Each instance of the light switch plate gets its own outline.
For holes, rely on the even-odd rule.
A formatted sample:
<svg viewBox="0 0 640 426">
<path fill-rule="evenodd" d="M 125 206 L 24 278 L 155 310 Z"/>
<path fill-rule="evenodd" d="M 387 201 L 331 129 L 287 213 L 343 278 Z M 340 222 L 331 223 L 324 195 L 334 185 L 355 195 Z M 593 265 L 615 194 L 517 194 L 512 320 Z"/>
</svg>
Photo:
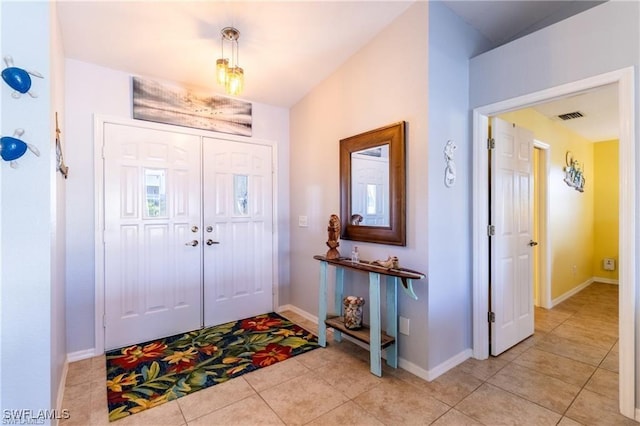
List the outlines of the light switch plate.
<svg viewBox="0 0 640 426">
<path fill-rule="evenodd" d="M 401 316 L 399 318 L 399 333 L 403 334 L 408 336 L 410 333 L 410 320 Z"/>
<path fill-rule="evenodd" d="M 305 215 L 300 215 L 298 219 L 298 226 L 301 227 L 308 227 L 308 217 Z"/>
</svg>

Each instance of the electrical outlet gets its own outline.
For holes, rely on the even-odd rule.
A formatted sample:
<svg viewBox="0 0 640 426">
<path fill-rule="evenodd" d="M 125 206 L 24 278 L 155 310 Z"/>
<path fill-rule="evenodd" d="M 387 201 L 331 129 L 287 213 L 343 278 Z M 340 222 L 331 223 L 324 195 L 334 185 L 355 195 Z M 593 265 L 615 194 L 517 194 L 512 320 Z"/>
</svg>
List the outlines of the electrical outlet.
<svg viewBox="0 0 640 426">
<path fill-rule="evenodd" d="M 401 316 L 399 318 L 399 333 L 403 334 L 408 336 L 410 333 L 410 320 Z"/>
<path fill-rule="evenodd" d="M 577 267 L 576 265 L 572 265 L 572 269 L 571 267 L 573 277 L 576 277 L 577 273 Z"/>
</svg>

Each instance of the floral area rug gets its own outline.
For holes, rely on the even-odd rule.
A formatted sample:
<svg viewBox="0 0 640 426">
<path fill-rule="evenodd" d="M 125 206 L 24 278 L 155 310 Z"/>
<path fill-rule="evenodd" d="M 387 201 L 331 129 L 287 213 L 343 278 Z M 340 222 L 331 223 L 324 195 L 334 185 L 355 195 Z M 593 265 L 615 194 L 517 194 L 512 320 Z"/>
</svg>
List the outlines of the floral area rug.
<svg viewBox="0 0 640 426">
<path fill-rule="evenodd" d="M 262 315 L 131 346 L 107 352 L 107 388 L 109 420 L 113 421 L 159 405 L 252 371 L 265 367 L 319 347 L 316 336 L 275 313 Z"/>
</svg>

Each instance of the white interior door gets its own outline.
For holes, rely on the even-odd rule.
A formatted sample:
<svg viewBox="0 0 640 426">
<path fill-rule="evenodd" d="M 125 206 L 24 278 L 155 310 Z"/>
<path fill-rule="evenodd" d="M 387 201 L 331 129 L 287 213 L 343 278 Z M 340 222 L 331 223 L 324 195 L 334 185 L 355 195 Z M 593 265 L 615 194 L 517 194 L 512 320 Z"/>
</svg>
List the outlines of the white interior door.
<svg viewBox="0 0 640 426">
<path fill-rule="evenodd" d="M 104 124 L 104 181 L 105 325 L 105 348 L 110 349 L 199 328 L 202 324 L 201 172 L 200 137 L 117 124 Z"/>
<path fill-rule="evenodd" d="M 513 125 L 497 118 L 492 118 L 491 124 L 492 136 L 495 141 L 495 148 L 491 152 L 491 224 L 495 226 L 495 234 L 491 238 L 491 295 L 491 310 L 495 316 L 495 321 L 491 322 L 491 354 L 496 356 L 534 333 L 533 275 L 533 248 L 530 244 L 533 234 L 533 133 L 525 129 Z"/>
<path fill-rule="evenodd" d="M 273 311 L 273 230 L 272 147 L 208 138 L 203 138 L 203 165 L 204 239 L 204 280 L 205 326 L 209 326 Z"/>
</svg>

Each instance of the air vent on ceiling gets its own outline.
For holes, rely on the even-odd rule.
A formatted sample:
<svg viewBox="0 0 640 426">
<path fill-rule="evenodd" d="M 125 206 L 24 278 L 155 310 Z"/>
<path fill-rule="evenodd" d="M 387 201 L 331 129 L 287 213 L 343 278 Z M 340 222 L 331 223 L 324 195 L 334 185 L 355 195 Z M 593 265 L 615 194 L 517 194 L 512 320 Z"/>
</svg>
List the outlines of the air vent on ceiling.
<svg viewBox="0 0 640 426">
<path fill-rule="evenodd" d="M 577 111 L 573 112 L 572 112 L 559 115 L 557 116 L 562 120 L 569 120 L 578 118 L 583 117 L 583 114 L 581 112 Z"/>
</svg>

